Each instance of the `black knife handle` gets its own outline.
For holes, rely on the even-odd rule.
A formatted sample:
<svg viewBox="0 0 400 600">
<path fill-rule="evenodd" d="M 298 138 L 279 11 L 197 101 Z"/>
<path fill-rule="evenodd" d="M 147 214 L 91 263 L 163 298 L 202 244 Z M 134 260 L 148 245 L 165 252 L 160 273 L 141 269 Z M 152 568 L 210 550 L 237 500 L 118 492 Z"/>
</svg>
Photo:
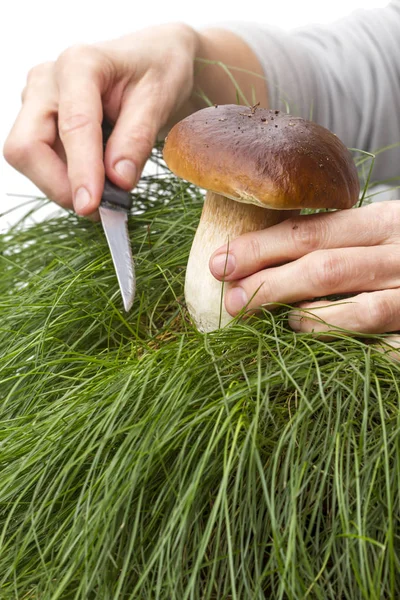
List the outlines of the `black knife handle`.
<svg viewBox="0 0 400 600">
<path fill-rule="evenodd" d="M 133 200 L 130 192 L 122 189 L 114 184 L 106 177 L 101 201 L 101 205 L 128 211 L 131 209 Z M 104 119 L 102 123 L 103 143 L 103 152 L 104 152 L 108 140 L 112 132 L 113 128 L 110 122 Z"/>
<path fill-rule="evenodd" d="M 101 205 L 110 207 L 111 208 L 122 209 L 128 211 L 132 208 L 132 198 L 131 193 L 120 188 L 114 184 L 107 178 L 105 180 L 104 188 L 101 201 Z"/>
<path fill-rule="evenodd" d="M 113 126 L 108 120 L 104 118 L 102 122 L 102 126 L 103 144 L 103 153 L 105 152 L 105 148 L 113 130 Z"/>
</svg>

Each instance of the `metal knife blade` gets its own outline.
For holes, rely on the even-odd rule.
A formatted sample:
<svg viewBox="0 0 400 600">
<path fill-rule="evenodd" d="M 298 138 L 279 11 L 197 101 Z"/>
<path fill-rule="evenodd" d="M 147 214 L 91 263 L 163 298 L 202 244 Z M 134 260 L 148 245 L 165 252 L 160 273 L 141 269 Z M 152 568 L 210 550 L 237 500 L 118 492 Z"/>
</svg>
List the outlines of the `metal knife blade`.
<svg viewBox="0 0 400 600">
<path fill-rule="evenodd" d="M 105 203 L 100 205 L 99 210 L 104 231 L 107 239 L 119 284 L 124 306 L 126 312 L 128 312 L 132 306 L 134 300 L 136 288 L 135 270 L 127 227 L 128 215 L 127 210 L 113 208 Z"/>
<path fill-rule="evenodd" d="M 99 208 L 100 215 L 103 227 L 109 246 L 117 277 L 124 305 L 125 311 L 128 312 L 132 306 L 135 296 L 136 286 L 135 269 L 127 227 L 128 215 L 132 205 L 132 198 L 130 193 L 120 188 L 114 184 L 106 177 L 101 202 Z M 112 126 L 105 118 L 102 123 L 103 145 L 103 150 L 105 151 L 106 144 L 112 132 Z"/>
</svg>

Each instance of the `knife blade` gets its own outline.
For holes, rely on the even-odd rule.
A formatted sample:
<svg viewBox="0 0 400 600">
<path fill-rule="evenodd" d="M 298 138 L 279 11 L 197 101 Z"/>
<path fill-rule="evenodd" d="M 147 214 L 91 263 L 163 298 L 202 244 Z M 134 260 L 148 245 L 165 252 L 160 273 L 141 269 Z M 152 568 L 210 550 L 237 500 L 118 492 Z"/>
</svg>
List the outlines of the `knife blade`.
<svg viewBox="0 0 400 600">
<path fill-rule="evenodd" d="M 124 190 L 115 185 L 106 177 L 101 201 L 99 209 L 102 224 L 109 247 L 122 297 L 125 311 L 128 312 L 132 306 L 135 297 L 136 285 L 135 269 L 127 226 L 128 220 L 128 215 L 132 205 L 132 198 L 130 192 Z M 103 133 L 103 147 L 104 149 L 112 130 L 111 126 L 107 121 L 103 121 L 102 129 Z"/>
</svg>

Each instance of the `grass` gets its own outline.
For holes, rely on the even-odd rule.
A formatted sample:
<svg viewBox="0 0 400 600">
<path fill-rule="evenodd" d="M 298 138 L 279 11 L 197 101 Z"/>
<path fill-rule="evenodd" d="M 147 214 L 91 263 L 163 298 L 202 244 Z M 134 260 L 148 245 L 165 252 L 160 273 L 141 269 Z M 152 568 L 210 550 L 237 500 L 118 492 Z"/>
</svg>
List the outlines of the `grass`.
<svg viewBox="0 0 400 600">
<path fill-rule="evenodd" d="M 0 239 L 0 600 L 115 599 L 215 600 L 286 599 L 379 599 L 400 597 L 400 366 L 364 339 L 350 339 L 338 331 L 330 343 L 288 330 L 285 308 L 273 315 L 268 312 L 209 335 L 199 334 L 191 324 L 182 300 L 185 265 L 202 204 L 198 190 L 172 177 L 159 165 L 158 173 L 143 180 L 135 196 L 135 215 L 129 222 L 138 278 L 137 299 L 129 315 L 124 314 L 109 251 L 100 226 L 68 214 L 27 227 L 22 221 Z"/>
</svg>

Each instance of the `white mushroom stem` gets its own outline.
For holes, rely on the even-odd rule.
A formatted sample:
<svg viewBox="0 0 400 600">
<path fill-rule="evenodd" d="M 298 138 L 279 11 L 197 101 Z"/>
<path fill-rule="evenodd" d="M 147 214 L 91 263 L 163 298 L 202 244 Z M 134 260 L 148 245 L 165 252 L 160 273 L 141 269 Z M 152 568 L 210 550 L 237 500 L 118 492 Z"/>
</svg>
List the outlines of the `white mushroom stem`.
<svg viewBox="0 0 400 600">
<path fill-rule="evenodd" d="M 209 261 L 213 252 L 220 247 L 231 242 L 241 234 L 266 228 L 278 223 L 292 215 L 290 211 L 268 209 L 251 204 L 240 203 L 209 191 L 206 196 L 200 222 L 192 246 L 187 267 L 185 285 L 185 298 L 188 309 L 198 329 L 204 332 L 209 332 L 224 326 L 232 320 L 232 316 L 226 311 L 222 294 L 231 286 L 227 281 L 223 284 L 214 278 L 209 269 Z"/>
</svg>

